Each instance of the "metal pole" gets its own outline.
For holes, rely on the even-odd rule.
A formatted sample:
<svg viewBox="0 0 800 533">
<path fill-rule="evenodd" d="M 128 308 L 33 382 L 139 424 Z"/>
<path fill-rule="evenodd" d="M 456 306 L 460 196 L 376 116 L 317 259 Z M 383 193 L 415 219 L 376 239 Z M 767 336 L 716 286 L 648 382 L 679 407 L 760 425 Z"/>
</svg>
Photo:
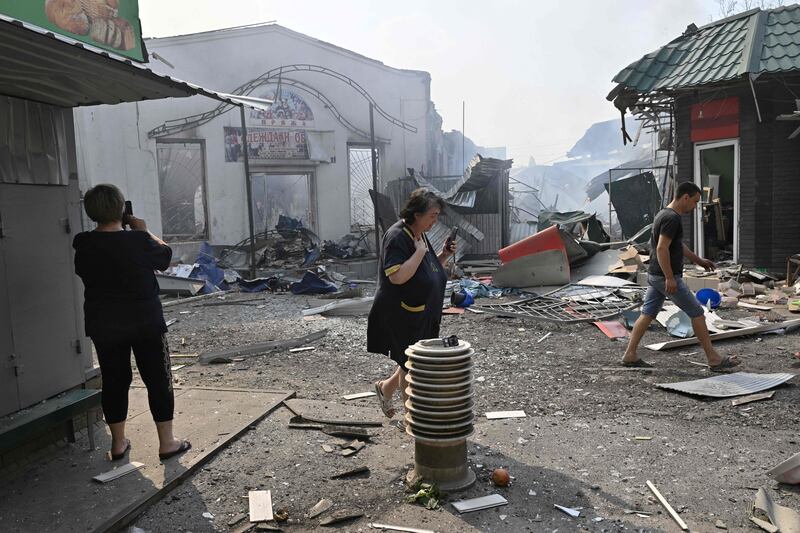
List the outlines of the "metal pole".
<svg viewBox="0 0 800 533">
<path fill-rule="evenodd" d="M 252 186 L 250 177 L 249 154 L 249 150 L 247 138 L 247 129 L 245 117 L 244 105 L 240 105 L 240 111 L 243 149 L 244 153 L 244 167 L 248 217 L 249 225 L 250 251 L 250 276 L 253 280 L 256 276 L 256 270 L 255 247 L 254 224 L 252 197 Z"/>
<path fill-rule="evenodd" d="M 375 191 L 377 200 L 377 194 L 381 192 L 378 187 L 377 160 L 377 154 L 375 142 L 374 123 L 374 106 L 370 102 L 369 107 L 370 137 L 371 145 L 371 163 L 373 183 L 373 190 Z M 381 251 L 380 242 L 381 237 L 379 229 L 379 221 L 378 216 L 377 202 L 373 202 L 374 218 L 375 240 L 375 245 L 377 260 L 380 262 Z"/>
<path fill-rule="evenodd" d="M 466 167 L 465 154 L 465 101 L 462 100 L 462 162 L 461 166 L 462 174 Z"/>
</svg>

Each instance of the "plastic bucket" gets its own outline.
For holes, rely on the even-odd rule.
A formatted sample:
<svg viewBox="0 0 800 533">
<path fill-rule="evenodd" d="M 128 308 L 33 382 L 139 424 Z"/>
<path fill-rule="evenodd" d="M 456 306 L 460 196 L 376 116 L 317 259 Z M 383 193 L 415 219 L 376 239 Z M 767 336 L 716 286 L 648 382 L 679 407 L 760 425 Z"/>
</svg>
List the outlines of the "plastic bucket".
<svg viewBox="0 0 800 533">
<path fill-rule="evenodd" d="M 713 289 L 709 288 L 703 288 L 696 293 L 696 297 L 699 302 L 704 306 L 710 304 L 711 308 L 714 309 L 718 308 L 721 302 L 722 298 L 719 292 Z"/>
</svg>

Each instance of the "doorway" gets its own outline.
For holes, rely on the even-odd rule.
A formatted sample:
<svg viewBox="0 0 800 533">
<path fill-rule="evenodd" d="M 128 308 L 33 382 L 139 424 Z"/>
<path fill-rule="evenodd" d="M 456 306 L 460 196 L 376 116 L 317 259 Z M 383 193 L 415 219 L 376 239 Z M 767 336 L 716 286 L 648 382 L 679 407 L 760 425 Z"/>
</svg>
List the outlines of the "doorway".
<svg viewBox="0 0 800 533">
<path fill-rule="evenodd" d="M 695 145 L 694 150 L 694 170 L 695 184 L 702 190 L 702 200 L 695 213 L 695 240 L 697 253 L 714 261 L 731 260 L 739 262 L 739 143 L 736 139 Z"/>
<path fill-rule="evenodd" d="M 254 230 L 257 234 L 274 229 L 281 215 L 299 220 L 305 228 L 315 231 L 315 203 L 313 199 L 313 173 L 305 172 L 303 173 L 283 173 L 279 174 L 265 173 L 251 174 Z"/>
</svg>

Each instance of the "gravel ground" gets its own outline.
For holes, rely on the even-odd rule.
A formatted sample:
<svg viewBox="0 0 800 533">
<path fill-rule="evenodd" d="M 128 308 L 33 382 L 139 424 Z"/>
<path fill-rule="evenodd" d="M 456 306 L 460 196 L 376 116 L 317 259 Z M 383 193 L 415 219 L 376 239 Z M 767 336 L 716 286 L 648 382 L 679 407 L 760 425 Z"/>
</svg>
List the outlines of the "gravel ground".
<svg viewBox="0 0 800 533">
<path fill-rule="evenodd" d="M 339 526 L 342 531 L 367 531 L 372 521 L 445 531 L 676 531 L 676 526 L 650 494 L 644 482 L 651 479 L 694 531 L 717 531 L 718 519 L 731 531 L 753 530 L 745 510 L 759 486 L 768 487 L 779 503 L 800 510 L 800 490 L 766 478 L 765 470 L 799 450 L 800 392 L 795 383 L 779 387 L 772 399 L 734 408 L 728 400 L 708 400 L 657 389 L 653 384 L 707 377 L 708 371 L 689 362 L 704 360 L 697 347 L 641 354 L 657 366 L 651 370 L 629 370 L 617 366 L 625 343 L 609 339 L 591 324 L 560 325 L 469 313 L 443 318 L 443 334 L 454 334 L 472 343 L 477 352 L 474 360 L 476 412 L 523 409 L 528 418 L 490 421 L 477 417 L 475 435 L 469 439 L 469 462 L 479 478 L 474 488 L 449 496 L 438 511 L 405 503 L 404 476 L 413 463 L 413 440 L 390 423 L 377 430 L 377 437 L 355 456 L 346 458 L 323 451 L 321 444 L 335 446 L 344 442 L 315 430 L 288 429 L 289 411 L 278 409 L 139 518 L 135 526 L 150 531 L 237 531 L 247 520 L 234 524 L 236 516 L 247 515 L 247 490 L 271 489 L 274 509 L 286 509 L 290 520 L 279 525 L 286 531 L 325 531 L 318 521 L 338 509 L 357 509 L 366 516 Z M 393 371 L 393 364 L 387 357 L 365 353 L 366 318 L 341 317 L 309 322 L 302 320 L 300 310 L 321 303 L 312 297 L 273 295 L 229 295 L 226 300 L 249 300 L 256 305 L 201 306 L 214 299 L 165 308 L 166 319 L 177 318 L 168 335 L 173 353 L 188 353 L 299 336 L 327 327 L 329 331 L 312 352 L 279 352 L 222 365 L 185 367 L 174 374 L 178 384 L 292 390 L 301 398 L 343 402 L 342 394 L 372 390 L 371 383 Z M 718 344 L 722 355 L 738 355 L 744 362 L 742 370 L 763 373 L 800 371 L 794 352 L 800 350 L 800 334 L 743 338 Z M 459 516 L 447 502 L 497 492 L 510 500 L 504 507 Z M 352 480 L 329 480 L 332 473 L 363 465 L 370 467 L 370 476 Z M 509 488 L 494 488 L 489 480 L 493 467 L 507 467 L 514 480 Z M 334 508 L 316 519 L 307 518 L 308 510 L 323 497 L 334 501 Z M 645 344 L 670 339 L 660 327 L 646 334 Z M 553 504 L 583 509 L 575 519 L 554 508 Z M 348 403 L 378 408 L 373 397 Z M 722 311 L 724 319 L 745 316 L 741 311 Z M 647 518 L 625 510 L 643 510 Z"/>
</svg>

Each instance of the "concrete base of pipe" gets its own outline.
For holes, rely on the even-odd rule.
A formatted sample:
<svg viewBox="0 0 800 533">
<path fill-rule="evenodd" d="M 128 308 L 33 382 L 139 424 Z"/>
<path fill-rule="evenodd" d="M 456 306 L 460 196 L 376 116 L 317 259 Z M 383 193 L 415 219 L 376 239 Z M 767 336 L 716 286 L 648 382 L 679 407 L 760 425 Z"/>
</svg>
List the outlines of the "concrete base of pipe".
<svg viewBox="0 0 800 533">
<path fill-rule="evenodd" d="M 455 442 L 443 443 L 415 441 L 415 467 L 408 475 L 409 479 L 420 478 L 425 482 L 436 484 L 443 492 L 454 492 L 464 490 L 472 486 L 476 480 L 476 474 L 467 466 L 467 455 L 466 438 Z"/>
</svg>

